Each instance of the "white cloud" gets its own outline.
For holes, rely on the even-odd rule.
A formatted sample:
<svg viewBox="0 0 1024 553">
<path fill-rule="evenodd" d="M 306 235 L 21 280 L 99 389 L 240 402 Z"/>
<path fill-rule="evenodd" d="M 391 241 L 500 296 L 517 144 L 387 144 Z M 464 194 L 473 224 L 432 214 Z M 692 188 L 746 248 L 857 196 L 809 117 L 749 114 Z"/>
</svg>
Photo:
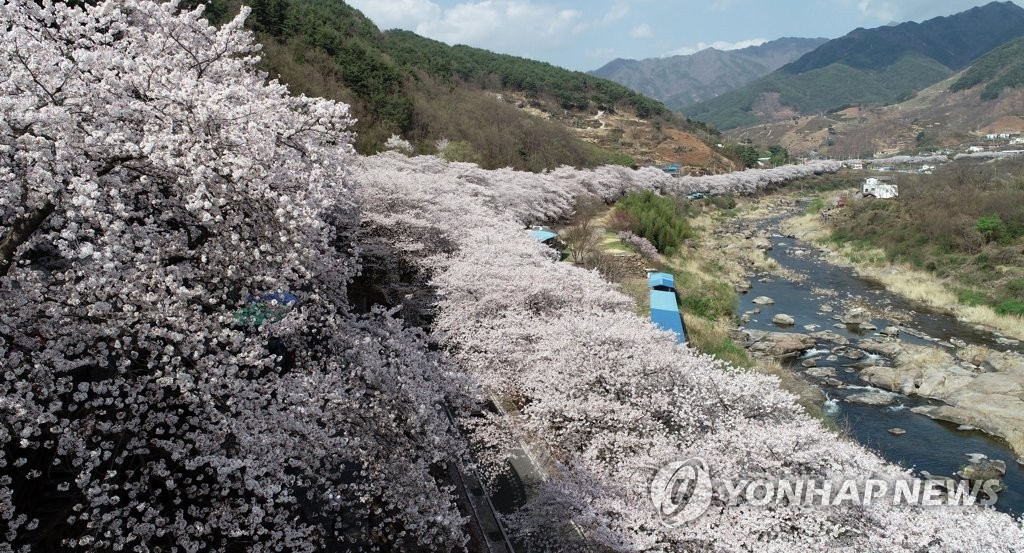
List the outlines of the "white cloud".
<svg viewBox="0 0 1024 553">
<path fill-rule="evenodd" d="M 497 51 L 526 55 L 560 47 L 567 43 L 573 34 L 620 19 L 629 11 L 628 5 L 619 3 L 600 19 L 588 22 L 580 11 L 524 0 L 483 0 L 461 3 L 449 8 L 443 8 L 431 0 L 350 0 L 350 4 L 361 10 L 380 27 L 409 29 L 421 35 L 451 44 L 465 44 Z"/>
<path fill-rule="evenodd" d="M 663 57 L 682 55 L 690 55 L 702 50 L 709 48 L 714 48 L 718 50 L 731 50 L 740 49 L 752 46 L 758 46 L 767 42 L 768 39 L 758 38 L 743 40 L 735 42 L 717 41 L 710 43 L 700 42 L 693 46 L 682 47 L 663 54 Z"/>
<path fill-rule="evenodd" d="M 588 31 L 592 29 L 604 27 L 612 24 L 622 19 L 628 15 L 630 11 L 629 5 L 624 2 L 616 2 L 609 11 L 604 14 L 601 18 L 582 22 L 576 25 L 573 30 L 574 33 L 579 34 Z"/>
<path fill-rule="evenodd" d="M 892 1 L 880 0 L 860 0 L 858 3 L 858 8 L 864 17 L 882 22 L 888 22 L 897 20 L 899 18 L 900 8 L 898 4 Z"/>
<path fill-rule="evenodd" d="M 630 32 L 631 37 L 639 39 L 644 39 L 651 38 L 655 35 L 652 29 L 648 24 L 644 23 L 636 26 Z"/>
<path fill-rule="evenodd" d="M 439 18 L 442 13 L 441 6 L 429 0 L 352 0 L 348 3 L 361 11 L 382 29 L 400 28 L 407 29 L 414 29 L 423 22 Z"/>
<path fill-rule="evenodd" d="M 519 1 L 489 0 L 475 3 L 460 4 L 444 12 L 442 17 L 423 22 L 414 29 L 417 33 L 449 43 L 461 43 L 484 46 L 501 50 L 518 50 L 524 45 L 534 49 L 555 46 L 562 43 L 567 35 L 582 17 L 581 12 Z"/>
</svg>

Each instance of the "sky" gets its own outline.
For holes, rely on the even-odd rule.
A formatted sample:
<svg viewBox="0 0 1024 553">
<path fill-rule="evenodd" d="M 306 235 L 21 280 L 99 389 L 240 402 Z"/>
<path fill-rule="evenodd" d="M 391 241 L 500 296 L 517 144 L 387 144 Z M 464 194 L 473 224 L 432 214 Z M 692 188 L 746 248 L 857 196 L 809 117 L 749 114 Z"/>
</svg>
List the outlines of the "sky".
<svg viewBox="0 0 1024 553">
<path fill-rule="evenodd" d="M 858 27 L 876 27 L 894 22 L 919 21 L 961 11 L 984 4 L 985 0 L 521 0 L 345 0 L 384 29 L 402 28 L 450 44 L 463 44 L 548 62 L 569 69 L 586 71 L 596 69 L 616 58 L 642 59 L 692 53 L 704 48 L 734 49 L 784 37 L 839 37 Z M 1024 0 L 1013 1 L 1024 7 Z"/>
</svg>

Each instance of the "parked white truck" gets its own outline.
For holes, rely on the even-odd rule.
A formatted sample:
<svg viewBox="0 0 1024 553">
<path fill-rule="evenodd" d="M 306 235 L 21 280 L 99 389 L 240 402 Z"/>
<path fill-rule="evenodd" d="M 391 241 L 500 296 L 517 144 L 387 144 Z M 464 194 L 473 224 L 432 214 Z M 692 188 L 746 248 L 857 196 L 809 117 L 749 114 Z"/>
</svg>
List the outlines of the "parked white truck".
<svg viewBox="0 0 1024 553">
<path fill-rule="evenodd" d="M 899 194 L 898 186 L 892 183 L 887 179 L 881 179 L 874 177 L 868 177 L 865 181 L 862 187 L 862 195 L 865 197 L 872 197 L 880 199 L 888 199 L 897 198 Z"/>
</svg>

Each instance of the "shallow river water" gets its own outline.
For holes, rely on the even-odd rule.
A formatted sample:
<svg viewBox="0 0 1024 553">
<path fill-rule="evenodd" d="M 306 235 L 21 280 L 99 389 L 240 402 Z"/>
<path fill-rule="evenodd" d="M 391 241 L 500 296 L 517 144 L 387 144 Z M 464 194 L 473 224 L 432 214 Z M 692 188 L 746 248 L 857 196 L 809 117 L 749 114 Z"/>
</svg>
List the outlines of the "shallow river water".
<svg viewBox="0 0 1024 553">
<path fill-rule="evenodd" d="M 759 275 L 751 281 L 752 289 L 740 298 L 739 314 L 761 308 L 744 327 L 759 330 L 809 333 L 803 325 L 819 325 L 817 330 L 832 331 L 849 339 L 852 348 L 860 338 L 880 338 L 876 333 L 834 328 L 833 313 L 818 312 L 821 305 L 828 304 L 839 314 L 847 301 L 854 300 L 879 312 L 903 313 L 899 325 L 927 335 L 929 339 L 901 333 L 900 339 L 908 343 L 927 344 L 949 349 L 948 340 L 955 339 L 1000 350 L 1021 350 L 1021 346 L 1009 346 L 996 342 L 999 337 L 958 321 L 955 317 L 929 310 L 889 292 L 875 282 L 858 277 L 852 269 L 831 264 L 813 245 L 777 234 L 780 217 L 765 223 L 762 228 L 772 233 L 773 249 L 768 253 L 780 266 L 807 277 L 798 281 L 775 276 Z M 933 420 L 910 411 L 912 407 L 929 404 L 930 400 L 899 395 L 891 406 L 871 406 L 845 402 L 844 397 L 864 391 L 867 384 L 859 380 L 856 370 L 848 367 L 857 362 L 841 357 L 835 362 L 825 361 L 831 344 L 820 344 L 818 348 L 789 363 L 793 370 L 802 374 L 801 360 L 818 356 L 817 367 L 833 367 L 844 386 L 830 386 L 817 379 L 807 378 L 820 386 L 828 398 L 826 411 L 847 434 L 891 462 L 922 472 L 951 478 L 969 459 L 967 455 L 978 453 L 1006 462 L 1005 490 L 1000 493 L 996 508 L 1017 515 L 1024 513 L 1024 470 L 1013 451 L 1002 441 L 975 430 L 958 430 L 958 425 Z M 779 313 L 788 314 L 796 320 L 796 326 L 785 328 L 772 324 L 772 316 Z M 770 296 L 777 303 L 767 306 L 753 305 L 757 296 Z M 882 329 L 895 323 L 894 319 L 873 319 L 872 324 Z M 906 429 L 906 435 L 894 436 L 888 432 L 895 427 Z"/>
</svg>

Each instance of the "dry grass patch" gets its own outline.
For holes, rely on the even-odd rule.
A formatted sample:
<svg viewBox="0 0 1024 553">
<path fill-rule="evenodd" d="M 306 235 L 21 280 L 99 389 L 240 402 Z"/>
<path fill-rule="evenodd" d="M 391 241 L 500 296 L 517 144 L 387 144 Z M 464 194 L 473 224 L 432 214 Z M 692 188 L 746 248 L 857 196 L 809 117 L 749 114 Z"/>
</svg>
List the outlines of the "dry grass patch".
<svg viewBox="0 0 1024 553">
<path fill-rule="evenodd" d="M 889 263 L 882 249 L 855 247 L 848 244 L 838 245 L 827 240 L 829 232 L 818 215 L 803 215 L 785 221 L 782 226 L 785 232 L 801 239 L 814 241 L 818 246 L 837 255 L 835 261 L 855 269 L 858 275 L 878 281 L 888 290 L 929 307 L 951 313 L 963 321 L 991 328 L 1017 339 L 1024 339 L 1024 318 L 1012 315 L 1001 315 L 989 306 L 963 304 L 954 291 L 955 285 L 926 271 L 916 269 L 908 265 Z"/>
</svg>

